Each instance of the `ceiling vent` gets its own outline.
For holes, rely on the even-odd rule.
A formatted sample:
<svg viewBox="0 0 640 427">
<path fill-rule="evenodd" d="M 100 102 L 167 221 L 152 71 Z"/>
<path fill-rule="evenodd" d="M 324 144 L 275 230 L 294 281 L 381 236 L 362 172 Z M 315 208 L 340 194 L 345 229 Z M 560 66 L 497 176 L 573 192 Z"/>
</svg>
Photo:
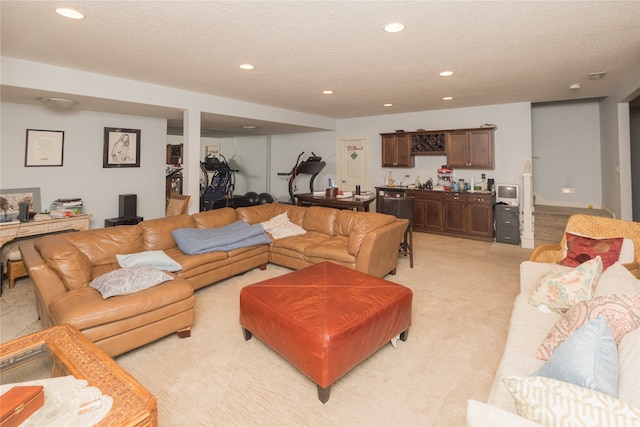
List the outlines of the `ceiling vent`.
<svg viewBox="0 0 640 427">
<path fill-rule="evenodd" d="M 590 73 L 588 79 L 593 80 L 597 80 L 601 79 L 605 77 L 607 73 L 606 71 L 603 71 L 599 72 L 594 72 Z"/>
</svg>

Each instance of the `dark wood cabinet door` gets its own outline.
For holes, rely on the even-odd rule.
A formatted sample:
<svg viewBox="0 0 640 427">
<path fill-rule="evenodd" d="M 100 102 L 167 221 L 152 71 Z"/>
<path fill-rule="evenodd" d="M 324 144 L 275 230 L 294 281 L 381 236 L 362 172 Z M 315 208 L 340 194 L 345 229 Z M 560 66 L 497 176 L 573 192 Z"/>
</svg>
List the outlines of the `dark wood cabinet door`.
<svg viewBox="0 0 640 427">
<path fill-rule="evenodd" d="M 465 194 L 456 193 L 446 193 L 444 199 L 444 224 L 445 232 L 455 234 L 466 234 L 467 230 L 466 225 L 467 221 L 466 208 L 467 210 Z"/>
<path fill-rule="evenodd" d="M 396 146 L 395 135 L 382 135 L 382 167 L 392 167 L 397 161 L 397 154 Z"/>
<path fill-rule="evenodd" d="M 467 221 L 468 227 L 467 231 L 469 235 L 477 237 L 492 238 L 494 234 L 493 219 L 493 204 L 491 196 L 476 196 L 469 193 L 468 198 L 467 214 L 469 219 Z"/>
<path fill-rule="evenodd" d="M 493 130 L 474 130 L 468 132 L 468 141 L 469 147 L 468 151 L 469 155 L 469 166 L 480 168 L 494 169 L 493 138 Z"/>
<path fill-rule="evenodd" d="M 447 165 L 450 167 L 468 167 L 468 140 L 466 131 L 452 131 L 447 134 L 446 146 L 447 158 Z"/>
<path fill-rule="evenodd" d="M 414 158 L 411 154 L 412 147 L 412 143 L 409 135 L 398 135 L 396 139 L 397 157 L 397 166 L 412 167 L 414 166 Z"/>
<path fill-rule="evenodd" d="M 382 134 L 382 167 L 415 167 L 415 158 L 411 155 L 412 143 L 409 134 Z"/>
<path fill-rule="evenodd" d="M 443 203 L 441 199 L 439 200 L 424 200 L 425 210 L 425 229 L 429 231 L 438 232 L 444 231 L 444 214 Z"/>
</svg>

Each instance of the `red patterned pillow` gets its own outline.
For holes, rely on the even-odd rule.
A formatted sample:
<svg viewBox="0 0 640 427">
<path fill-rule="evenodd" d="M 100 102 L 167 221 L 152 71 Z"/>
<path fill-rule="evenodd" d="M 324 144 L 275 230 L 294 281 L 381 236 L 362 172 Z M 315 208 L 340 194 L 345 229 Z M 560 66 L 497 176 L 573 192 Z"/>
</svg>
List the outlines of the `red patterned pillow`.
<svg viewBox="0 0 640 427">
<path fill-rule="evenodd" d="M 567 252 L 566 256 L 559 264 L 572 267 L 575 267 L 598 256 L 602 257 L 603 271 L 619 260 L 623 242 L 623 237 L 615 238 L 594 238 L 577 235 L 568 232 L 566 233 Z"/>
<path fill-rule="evenodd" d="M 553 327 L 537 351 L 536 357 L 547 361 L 555 349 L 585 323 L 596 317 L 604 317 L 612 332 L 617 345 L 622 337 L 640 326 L 640 295 L 631 295 L 609 294 L 578 303 L 568 310 L 558 322 Z"/>
</svg>

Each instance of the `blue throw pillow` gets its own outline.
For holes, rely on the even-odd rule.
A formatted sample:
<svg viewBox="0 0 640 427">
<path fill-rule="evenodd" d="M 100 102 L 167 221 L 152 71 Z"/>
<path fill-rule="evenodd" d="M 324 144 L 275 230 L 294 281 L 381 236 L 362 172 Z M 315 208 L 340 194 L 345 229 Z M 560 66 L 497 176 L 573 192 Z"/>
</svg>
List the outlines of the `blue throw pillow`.
<svg viewBox="0 0 640 427">
<path fill-rule="evenodd" d="M 555 350 L 547 362 L 531 376 L 546 377 L 574 384 L 588 389 L 595 390 L 617 398 L 618 390 L 618 350 L 611 330 L 604 318 L 597 317 L 584 324 Z"/>
</svg>

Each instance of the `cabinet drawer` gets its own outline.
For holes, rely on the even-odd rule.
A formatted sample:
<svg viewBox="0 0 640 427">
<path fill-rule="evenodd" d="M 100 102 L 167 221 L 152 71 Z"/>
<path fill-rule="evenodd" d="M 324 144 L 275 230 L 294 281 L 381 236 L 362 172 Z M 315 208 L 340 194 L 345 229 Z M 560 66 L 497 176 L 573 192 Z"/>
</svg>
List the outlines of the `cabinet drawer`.
<svg viewBox="0 0 640 427">
<path fill-rule="evenodd" d="M 499 227 L 496 231 L 496 241 L 502 243 L 507 243 L 519 245 L 520 243 L 520 234 L 518 228 L 513 228 Z"/>
<path fill-rule="evenodd" d="M 470 193 L 468 194 L 467 195 L 467 199 L 469 203 L 490 204 L 494 203 L 493 202 L 493 196 L 490 194 L 478 194 Z"/>
<path fill-rule="evenodd" d="M 518 215 L 505 215 L 507 214 L 497 212 L 496 215 L 496 224 L 499 226 L 504 226 L 519 227 L 519 219 Z"/>
<path fill-rule="evenodd" d="M 466 202 L 466 198 L 464 193 L 452 192 L 445 192 L 444 195 L 444 201 L 447 202 Z"/>
</svg>

